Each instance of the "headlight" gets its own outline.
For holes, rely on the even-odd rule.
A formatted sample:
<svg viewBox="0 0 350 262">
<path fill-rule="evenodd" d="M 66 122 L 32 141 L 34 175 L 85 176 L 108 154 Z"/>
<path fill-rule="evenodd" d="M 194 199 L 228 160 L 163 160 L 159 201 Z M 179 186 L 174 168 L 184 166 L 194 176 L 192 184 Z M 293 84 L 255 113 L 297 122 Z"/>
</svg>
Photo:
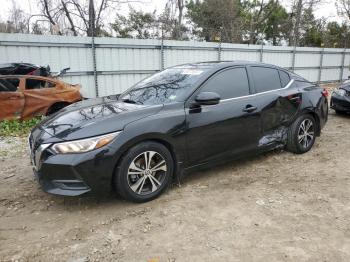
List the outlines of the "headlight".
<svg viewBox="0 0 350 262">
<path fill-rule="evenodd" d="M 337 95 L 342 96 L 344 96 L 346 93 L 347 92 L 343 89 L 335 89 L 334 91 Z"/>
<path fill-rule="evenodd" d="M 51 148 L 54 152 L 59 154 L 72 153 L 78 153 L 87 152 L 96 149 L 100 148 L 110 143 L 121 131 L 117 132 L 90 138 L 78 140 L 59 143 L 54 144 Z"/>
</svg>

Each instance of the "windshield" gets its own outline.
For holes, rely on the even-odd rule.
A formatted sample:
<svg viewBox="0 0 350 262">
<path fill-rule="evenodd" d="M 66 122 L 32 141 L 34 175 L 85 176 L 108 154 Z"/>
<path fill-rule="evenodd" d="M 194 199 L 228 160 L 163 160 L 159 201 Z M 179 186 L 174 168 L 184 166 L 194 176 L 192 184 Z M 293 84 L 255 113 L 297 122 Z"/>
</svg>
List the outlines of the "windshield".
<svg viewBox="0 0 350 262">
<path fill-rule="evenodd" d="M 187 94 L 192 92 L 194 84 L 208 67 L 188 67 L 176 67 L 164 70 L 149 77 L 141 81 L 121 95 L 119 99 L 125 102 L 146 105 L 167 104 L 176 101 L 183 101 Z"/>
</svg>

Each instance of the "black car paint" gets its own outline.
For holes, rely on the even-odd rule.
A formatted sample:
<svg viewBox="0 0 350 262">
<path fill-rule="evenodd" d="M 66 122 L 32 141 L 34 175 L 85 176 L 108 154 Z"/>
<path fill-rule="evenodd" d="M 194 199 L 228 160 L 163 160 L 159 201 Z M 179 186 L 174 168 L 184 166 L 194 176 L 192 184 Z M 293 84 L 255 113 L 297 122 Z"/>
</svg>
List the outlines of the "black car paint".
<svg viewBox="0 0 350 262">
<path fill-rule="evenodd" d="M 68 107 L 43 122 L 32 131 L 32 150 L 36 149 L 40 144 L 80 139 L 122 130 L 118 137 L 111 143 L 104 147 L 87 153 L 56 155 L 48 148 L 41 158 L 41 169 L 35 172 L 44 190 L 51 193 L 66 195 L 78 195 L 89 191 L 98 192 L 110 192 L 114 172 L 118 172 L 117 163 L 125 152 L 132 146 L 142 141 L 149 140 L 159 141 L 168 147 L 172 154 L 176 163 L 176 177 L 196 168 L 209 166 L 284 146 L 286 142 L 288 128 L 297 117 L 303 113 L 309 113 L 314 116 L 318 125 L 317 136 L 327 120 L 328 108 L 327 100 L 321 93 L 322 89 L 311 83 L 300 79 L 291 75 L 292 79 L 287 88 L 257 94 L 251 80 L 249 67 L 253 65 L 264 66 L 281 69 L 270 65 L 241 62 L 222 62 L 213 64 L 213 68 L 200 78 L 194 87 L 194 91 L 185 102 L 175 102 L 163 105 L 148 106 L 129 104 L 107 97 L 84 101 Z M 199 106 L 195 98 L 199 94 L 201 85 L 214 74 L 223 69 L 237 66 L 247 66 L 250 88 L 250 94 L 244 97 L 228 99 L 215 105 Z"/>
<path fill-rule="evenodd" d="M 346 94 L 343 96 L 338 95 L 336 92 L 333 92 L 331 98 L 331 108 L 338 111 L 343 112 L 350 112 L 350 80 L 346 81 L 337 88 L 342 89 L 346 91 Z"/>
</svg>

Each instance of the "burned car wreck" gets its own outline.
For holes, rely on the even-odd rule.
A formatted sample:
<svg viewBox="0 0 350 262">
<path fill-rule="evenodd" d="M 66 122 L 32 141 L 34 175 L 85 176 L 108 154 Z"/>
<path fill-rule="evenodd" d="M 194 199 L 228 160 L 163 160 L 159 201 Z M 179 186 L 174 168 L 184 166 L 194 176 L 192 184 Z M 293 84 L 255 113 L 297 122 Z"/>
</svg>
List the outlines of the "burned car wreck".
<svg viewBox="0 0 350 262">
<path fill-rule="evenodd" d="M 338 87 L 332 92 L 331 101 L 330 107 L 335 110 L 335 112 L 339 114 L 348 113 L 350 112 L 350 80 L 347 80 Z"/>
<path fill-rule="evenodd" d="M 58 111 L 64 107 L 83 99 L 80 93 L 80 85 L 72 85 L 64 82 L 57 79 L 39 76 L 27 75 L 0 75 L 0 120 L 11 119 L 18 119 L 23 120 L 38 116 L 49 115 Z"/>
</svg>

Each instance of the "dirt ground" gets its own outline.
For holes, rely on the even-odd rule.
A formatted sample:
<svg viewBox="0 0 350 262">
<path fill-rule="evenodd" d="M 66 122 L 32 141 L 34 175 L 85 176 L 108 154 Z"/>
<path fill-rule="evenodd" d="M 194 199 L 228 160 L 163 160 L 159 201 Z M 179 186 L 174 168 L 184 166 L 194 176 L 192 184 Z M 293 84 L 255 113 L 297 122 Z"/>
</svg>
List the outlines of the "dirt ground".
<svg viewBox="0 0 350 262">
<path fill-rule="evenodd" d="M 181 187 L 174 186 L 158 199 L 144 204 L 133 204 L 112 196 L 103 198 L 91 197 L 69 198 L 49 195 L 41 191 L 34 179 L 29 163 L 25 139 L 0 138 L 0 261 L 154 261 L 345 261 L 350 261 L 350 141 L 349 137 L 350 116 L 338 116 L 331 110 L 328 124 L 312 150 L 305 155 L 296 155 L 282 151 L 277 151 L 253 158 L 232 163 L 188 176 Z"/>
</svg>

